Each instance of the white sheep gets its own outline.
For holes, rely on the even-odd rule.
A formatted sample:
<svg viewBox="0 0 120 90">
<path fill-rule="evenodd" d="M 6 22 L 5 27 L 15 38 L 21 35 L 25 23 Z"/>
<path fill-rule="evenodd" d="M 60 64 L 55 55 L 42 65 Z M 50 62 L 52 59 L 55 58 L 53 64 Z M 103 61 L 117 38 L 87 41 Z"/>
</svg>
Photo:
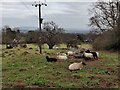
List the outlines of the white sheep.
<svg viewBox="0 0 120 90">
<path fill-rule="evenodd" d="M 60 48 L 56 46 L 52 47 L 55 49 L 59 49 Z"/>
<path fill-rule="evenodd" d="M 60 53 L 62 54 L 57 55 L 57 58 L 61 60 L 67 60 L 68 58 L 66 54 L 64 53 Z"/>
<path fill-rule="evenodd" d="M 96 59 L 94 58 L 98 59 L 99 55 L 99 53 L 97 52 L 92 52 L 88 50 L 87 51 L 83 53 L 83 57 L 86 58 L 90 59 L 88 58 L 93 58 Z"/>
<path fill-rule="evenodd" d="M 69 65 L 69 70 L 72 70 L 70 71 L 75 70 L 81 70 L 82 69 L 84 65 L 87 65 L 83 62 L 79 62 L 81 63 L 73 63 Z"/>
<path fill-rule="evenodd" d="M 73 55 L 75 53 L 73 51 L 69 51 L 68 50 L 67 55 Z"/>
<path fill-rule="evenodd" d="M 99 56 L 99 52 L 96 52 L 97 56 L 98 58 Z"/>
<path fill-rule="evenodd" d="M 83 55 L 84 58 L 93 58 L 93 54 L 92 53 L 88 53 L 84 52 Z"/>
</svg>

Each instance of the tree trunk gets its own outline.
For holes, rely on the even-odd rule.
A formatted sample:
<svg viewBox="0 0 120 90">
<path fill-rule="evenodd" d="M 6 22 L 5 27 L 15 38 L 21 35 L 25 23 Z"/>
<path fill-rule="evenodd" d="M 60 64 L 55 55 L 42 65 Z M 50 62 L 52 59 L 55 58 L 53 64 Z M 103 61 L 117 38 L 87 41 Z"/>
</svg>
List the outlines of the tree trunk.
<svg viewBox="0 0 120 90">
<path fill-rule="evenodd" d="M 53 49 L 53 46 L 55 45 L 48 45 L 49 47 L 49 49 Z"/>
<path fill-rule="evenodd" d="M 40 54 L 42 54 L 42 47 L 40 43 L 39 48 L 40 52 L 39 50 Z"/>
</svg>

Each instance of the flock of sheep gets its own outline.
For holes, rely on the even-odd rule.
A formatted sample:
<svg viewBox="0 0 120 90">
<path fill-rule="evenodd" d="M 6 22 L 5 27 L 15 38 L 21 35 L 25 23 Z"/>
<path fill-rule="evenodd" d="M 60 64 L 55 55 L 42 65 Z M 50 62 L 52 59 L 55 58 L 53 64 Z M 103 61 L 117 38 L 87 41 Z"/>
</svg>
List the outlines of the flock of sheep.
<svg viewBox="0 0 120 90">
<path fill-rule="evenodd" d="M 72 57 L 86 60 L 97 59 L 98 59 L 99 55 L 99 53 L 97 52 L 92 51 L 88 50 L 84 50 L 79 52 L 81 54 L 77 55 L 76 57 L 76 53 L 75 51 L 68 51 L 67 53 L 63 53 L 57 54 L 56 58 L 51 58 L 53 57 L 46 56 L 47 61 L 50 62 L 57 62 L 59 60 L 67 60 L 68 58 L 68 56 L 72 56 Z M 71 64 L 70 64 L 68 68 L 70 71 L 77 70 L 78 70 L 82 69 L 85 64 L 86 66 L 86 63 L 82 62 L 77 63 L 79 62 L 75 62 Z M 77 53 L 78 54 L 78 51 Z"/>
<path fill-rule="evenodd" d="M 67 61 L 69 56 L 71 56 L 76 59 L 80 59 L 89 60 L 94 59 L 98 59 L 99 55 L 99 53 L 97 52 L 91 51 L 88 49 L 84 49 L 82 50 L 78 51 L 80 50 L 73 51 L 75 50 L 68 51 L 67 53 L 61 53 L 57 54 L 56 58 L 51 58 L 53 57 L 46 56 L 47 61 L 50 62 L 57 62 L 58 60 L 62 60 Z M 70 68 L 68 69 L 72 71 L 73 70 L 78 70 L 82 69 L 85 64 L 86 66 L 86 63 L 82 62 L 77 63 L 79 62 L 75 62 L 71 64 L 70 64 L 68 68 Z M 7 45 L 8 50 L 9 49 L 14 48 L 10 45 Z M 80 55 L 75 55 L 78 54 Z"/>
</svg>

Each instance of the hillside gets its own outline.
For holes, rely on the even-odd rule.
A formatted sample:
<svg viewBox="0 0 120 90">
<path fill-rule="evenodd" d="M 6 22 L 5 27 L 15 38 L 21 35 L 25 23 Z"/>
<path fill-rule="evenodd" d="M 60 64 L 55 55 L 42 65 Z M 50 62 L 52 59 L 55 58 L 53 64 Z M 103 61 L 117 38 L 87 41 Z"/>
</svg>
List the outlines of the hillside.
<svg viewBox="0 0 120 90">
<path fill-rule="evenodd" d="M 67 61 L 49 62 L 48 63 L 45 57 L 47 55 L 48 55 L 52 57 L 55 57 L 57 52 L 58 53 L 63 52 L 67 52 L 67 50 L 59 49 L 61 50 L 55 50 L 57 49 L 50 50 L 45 46 L 43 50 L 43 54 L 41 56 L 39 53 L 38 47 L 35 45 L 28 45 L 28 47 L 24 49 L 22 48 L 15 48 L 8 50 L 3 47 L 2 69 L 3 78 L 3 82 L 2 83 L 4 88 L 11 88 L 9 87 L 16 88 L 14 87 L 21 88 L 19 87 L 27 88 L 25 87 L 34 88 L 42 88 L 40 87 L 46 88 L 50 87 L 69 88 L 117 88 L 118 86 L 118 66 L 119 68 L 118 61 L 118 57 L 117 53 L 113 52 L 101 51 L 99 51 L 100 55 L 100 57 L 98 60 L 86 61 L 82 60 L 84 59 L 74 59 L 70 57 L 69 58 Z M 68 66 L 72 63 L 75 62 L 81 62 L 79 61 L 84 61 L 87 65 L 81 70 L 76 71 L 72 71 L 72 72 L 68 70 Z M 92 48 L 88 46 L 90 45 L 82 45 L 82 47 L 87 47 Z M 63 44 L 62 47 L 65 47 Z"/>
</svg>

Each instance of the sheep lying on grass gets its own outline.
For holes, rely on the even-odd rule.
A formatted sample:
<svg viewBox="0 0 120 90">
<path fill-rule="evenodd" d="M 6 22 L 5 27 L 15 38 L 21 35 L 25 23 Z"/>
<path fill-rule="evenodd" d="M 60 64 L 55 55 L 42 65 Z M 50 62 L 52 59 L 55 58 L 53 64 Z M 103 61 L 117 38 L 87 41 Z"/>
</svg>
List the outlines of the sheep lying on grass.
<svg viewBox="0 0 120 90">
<path fill-rule="evenodd" d="M 99 53 L 97 52 L 91 52 L 90 50 L 86 50 L 83 54 L 83 58 L 88 59 L 93 59 L 91 58 L 98 59 L 99 55 Z"/>
<path fill-rule="evenodd" d="M 50 62 L 56 62 L 58 60 L 55 58 L 49 58 L 47 55 L 46 57 L 47 61 Z"/>
<path fill-rule="evenodd" d="M 8 49 L 12 49 L 13 47 L 13 46 L 9 44 L 5 47 Z"/>
<path fill-rule="evenodd" d="M 56 46 L 55 46 L 52 48 L 58 50 L 60 48 Z"/>
<path fill-rule="evenodd" d="M 73 71 L 74 70 L 81 70 L 82 69 L 84 65 L 87 65 L 83 62 L 79 62 L 81 63 L 74 63 L 69 65 L 69 70 Z"/>
<path fill-rule="evenodd" d="M 84 52 L 83 55 L 84 60 L 85 59 L 89 59 L 93 58 L 93 54 L 92 53 L 88 53 Z"/>
<path fill-rule="evenodd" d="M 68 50 L 67 55 L 73 55 L 75 53 L 73 51 L 69 51 Z"/>
<path fill-rule="evenodd" d="M 68 58 L 66 54 L 62 53 L 63 54 L 58 54 L 57 57 L 59 60 L 67 60 Z"/>
</svg>

